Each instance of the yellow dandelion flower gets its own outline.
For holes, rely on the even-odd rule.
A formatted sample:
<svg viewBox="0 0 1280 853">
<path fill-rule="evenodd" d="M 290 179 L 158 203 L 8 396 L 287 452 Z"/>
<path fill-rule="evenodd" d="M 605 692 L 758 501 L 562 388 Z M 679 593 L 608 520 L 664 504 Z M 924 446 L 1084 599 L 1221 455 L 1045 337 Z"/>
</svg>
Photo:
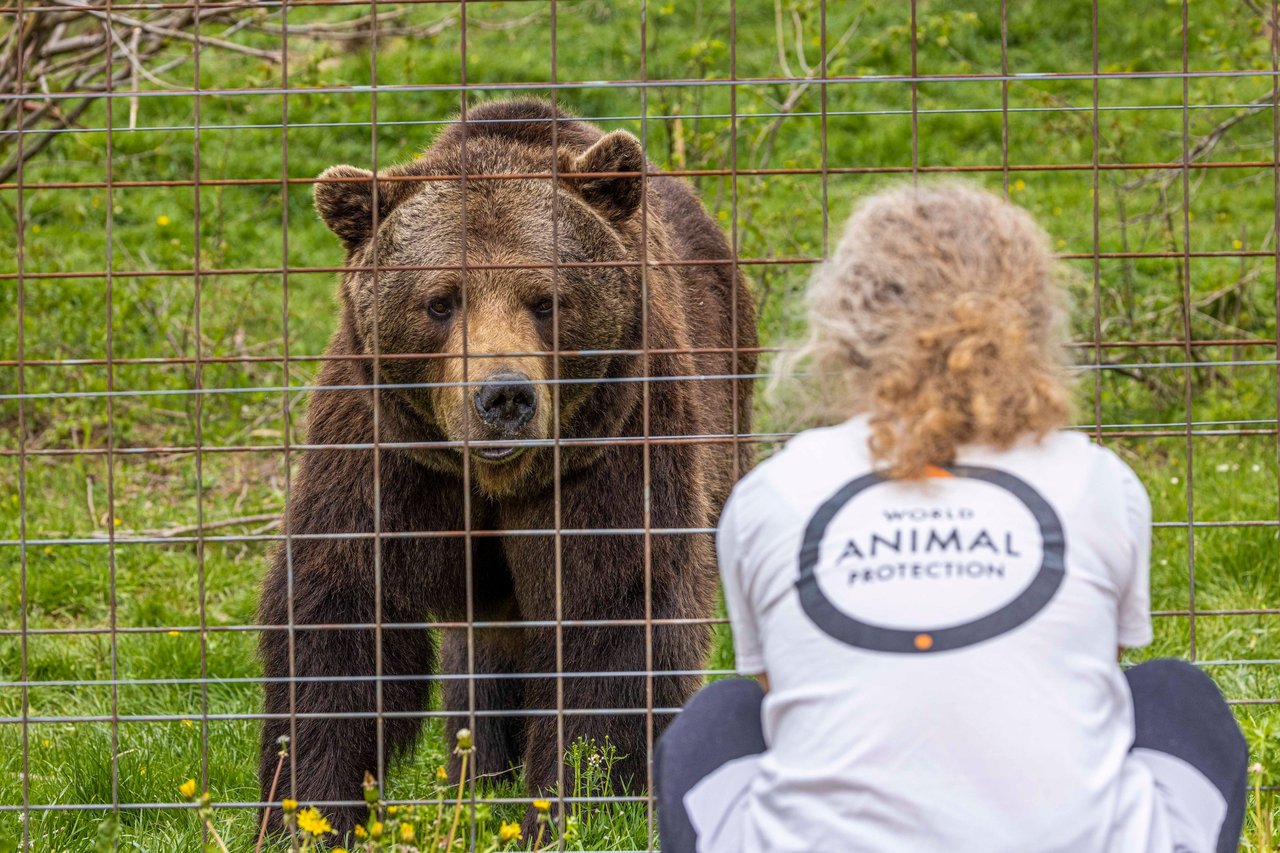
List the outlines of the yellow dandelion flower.
<svg viewBox="0 0 1280 853">
<path fill-rule="evenodd" d="M 162 214 L 156 217 L 156 224 L 162 227 L 167 226 L 172 222 L 169 216 Z"/>
<path fill-rule="evenodd" d="M 1021 179 L 1017 179 L 1012 186 L 1015 191 L 1022 191 L 1026 189 L 1026 185 L 1025 181 Z"/>
<path fill-rule="evenodd" d="M 180 632 L 176 630 L 167 630 L 167 636 L 172 637 L 176 637 L 180 636 Z"/>
<path fill-rule="evenodd" d="M 550 811 L 551 805 L 550 800 L 541 799 L 532 801 L 532 806 L 536 811 L 545 813 Z"/>
<path fill-rule="evenodd" d="M 399 835 L 402 842 L 413 842 L 415 835 L 414 825 L 407 823 L 405 823 L 400 825 Z"/>
<path fill-rule="evenodd" d="M 52 554 L 53 550 L 54 549 L 50 546 L 46 546 L 43 548 L 43 552 L 46 556 Z"/>
<path fill-rule="evenodd" d="M 192 778 L 186 781 L 179 786 L 179 791 L 185 799 L 193 799 L 196 793 L 196 781 Z"/>
<path fill-rule="evenodd" d="M 509 823 L 503 820 L 499 829 L 499 840 L 504 843 L 515 841 L 519 841 L 521 837 L 521 832 L 519 824 L 515 823 Z"/>
<path fill-rule="evenodd" d="M 1232 245 L 1233 249 L 1240 250 L 1243 246 L 1242 240 L 1237 239 L 1233 240 Z"/>
<path fill-rule="evenodd" d="M 195 725 L 191 719 L 185 719 L 185 718 L 180 721 L 184 727 L 192 728 Z"/>
<path fill-rule="evenodd" d="M 284 813 L 291 814 L 297 810 L 297 801 L 294 799 L 285 798 L 282 802 L 281 806 Z"/>
<path fill-rule="evenodd" d="M 328 821 L 315 807 L 310 807 L 297 813 L 298 826 L 301 830 L 313 836 L 320 836 L 334 832 Z"/>
<path fill-rule="evenodd" d="M 375 821 L 369 829 L 369 834 L 372 838 L 377 839 L 381 838 L 384 831 L 384 827 L 383 823 L 379 821 Z"/>
<path fill-rule="evenodd" d="M 448 777 L 445 767 L 441 766 L 435 770 L 435 777 L 438 782 L 446 782 Z"/>
<path fill-rule="evenodd" d="M 363 839 L 368 836 L 368 832 L 363 825 L 357 825 L 354 830 L 354 834 L 357 839 Z"/>
<path fill-rule="evenodd" d="M 1063 239 L 1058 239 L 1057 244 L 1058 248 L 1064 248 L 1066 245 L 1066 241 Z"/>
<path fill-rule="evenodd" d="M 49 739 L 44 739 L 40 742 L 44 748 L 49 748 L 53 745 Z"/>
<path fill-rule="evenodd" d="M 396 805 L 390 805 L 387 809 L 388 815 L 394 816 L 398 813 L 399 809 Z"/>
<path fill-rule="evenodd" d="M 116 517 L 117 518 L 113 518 L 113 525 L 115 526 L 119 526 L 122 524 L 122 520 L 120 518 Z"/>
</svg>

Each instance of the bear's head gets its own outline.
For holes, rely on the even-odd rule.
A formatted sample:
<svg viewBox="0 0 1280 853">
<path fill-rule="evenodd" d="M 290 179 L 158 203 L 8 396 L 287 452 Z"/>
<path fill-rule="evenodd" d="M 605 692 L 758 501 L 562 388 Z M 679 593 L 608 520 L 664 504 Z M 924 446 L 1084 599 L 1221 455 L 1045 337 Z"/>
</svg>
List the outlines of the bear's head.
<svg viewBox="0 0 1280 853">
<path fill-rule="evenodd" d="M 473 482 L 495 497 L 515 492 L 537 465 L 546 472 L 551 438 L 599 433 L 591 426 L 611 418 L 595 389 L 612 362 L 599 351 L 615 350 L 638 334 L 642 283 L 639 266 L 641 183 L 645 162 L 639 140 L 624 132 L 613 132 L 583 150 L 557 152 L 553 181 L 550 149 L 481 136 L 462 145 L 436 146 L 414 162 L 379 173 L 375 189 L 372 172 L 345 165 L 326 170 L 315 187 L 315 202 L 322 219 L 347 247 L 349 268 L 343 280 L 342 298 L 356 348 L 365 355 L 379 354 L 379 379 L 429 435 L 468 444 Z M 417 454 L 460 471 L 462 447 L 446 453 Z"/>
</svg>

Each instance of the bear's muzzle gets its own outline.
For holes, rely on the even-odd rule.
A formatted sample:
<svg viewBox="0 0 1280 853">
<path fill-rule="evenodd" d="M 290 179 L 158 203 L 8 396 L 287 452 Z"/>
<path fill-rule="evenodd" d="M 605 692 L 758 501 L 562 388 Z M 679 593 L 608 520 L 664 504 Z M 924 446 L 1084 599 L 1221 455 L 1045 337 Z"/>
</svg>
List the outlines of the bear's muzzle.
<svg viewBox="0 0 1280 853">
<path fill-rule="evenodd" d="M 477 413 L 485 424 L 513 438 L 534 416 L 537 410 L 537 394 L 533 383 L 525 372 L 503 371 L 491 375 L 472 395 L 472 402 Z M 519 448 L 514 447 L 478 448 L 477 453 L 486 460 L 497 461 L 515 455 Z"/>
</svg>

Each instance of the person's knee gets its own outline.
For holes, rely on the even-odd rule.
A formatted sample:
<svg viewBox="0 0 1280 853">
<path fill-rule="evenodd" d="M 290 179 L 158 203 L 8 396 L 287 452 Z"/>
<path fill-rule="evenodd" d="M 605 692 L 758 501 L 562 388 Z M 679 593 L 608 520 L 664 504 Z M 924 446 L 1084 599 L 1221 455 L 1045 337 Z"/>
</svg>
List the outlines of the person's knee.
<svg viewBox="0 0 1280 853">
<path fill-rule="evenodd" d="M 1215 682 L 1198 667 L 1184 661 L 1175 659 L 1158 659 L 1143 663 L 1127 671 L 1126 676 L 1138 711 L 1145 707 L 1165 709 L 1181 708 L 1196 709 L 1199 714 L 1207 714 L 1212 719 L 1232 715 Z"/>
<path fill-rule="evenodd" d="M 728 761 L 761 751 L 764 747 L 760 716 L 763 692 L 753 680 L 737 678 L 719 681 L 706 686 L 692 697 L 655 745 L 654 768 L 661 833 L 665 849 L 693 850 L 694 833 L 683 807 L 683 796 L 704 777 Z"/>
<path fill-rule="evenodd" d="M 682 766 L 688 763 L 688 756 L 724 752 L 730 758 L 764 749 L 761 725 L 761 707 L 764 693 L 757 683 L 750 679 L 735 678 L 718 681 L 706 686 L 692 697 L 658 742 L 655 752 L 655 762 L 661 779 L 665 769 L 672 766 L 671 756 L 682 755 L 686 757 L 677 762 Z"/>
<path fill-rule="evenodd" d="M 763 698 L 763 691 L 754 680 L 743 678 L 732 678 L 714 682 L 702 688 L 687 702 L 681 713 L 671 725 L 667 734 L 678 740 L 689 730 L 709 724 L 719 726 L 728 723 L 758 719 Z"/>
<path fill-rule="evenodd" d="M 1224 713 L 1230 715 L 1230 710 L 1215 682 L 1200 668 L 1179 659 L 1156 659 L 1141 664 L 1127 671 L 1126 676 L 1136 704 L 1164 708 L 1192 706 L 1219 716 Z"/>
<path fill-rule="evenodd" d="M 736 677 L 719 680 L 707 685 L 695 694 L 686 706 L 686 712 L 691 708 L 704 705 L 724 708 L 759 707 L 763 699 L 763 692 L 758 682 L 750 678 Z"/>
<path fill-rule="evenodd" d="M 1137 744 L 1143 746 L 1156 719 L 1178 717 L 1206 733 L 1217 751 L 1231 763 L 1243 766 L 1248 761 L 1248 747 L 1236 720 L 1215 682 L 1200 668 L 1185 661 L 1174 659 L 1158 659 L 1143 663 L 1127 671 L 1126 676 L 1134 698 Z"/>
<path fill-rule="evenodd" d="M 1126 671 L 1126 677 L 1132 687 L 1146 695 L 1158 696 L 1169 695 L 1205 695 L 1220 696 L 1215 683 L 1198 667 L 1180 659 L 1162 658 L 1142 663 Z"/>
</svg>

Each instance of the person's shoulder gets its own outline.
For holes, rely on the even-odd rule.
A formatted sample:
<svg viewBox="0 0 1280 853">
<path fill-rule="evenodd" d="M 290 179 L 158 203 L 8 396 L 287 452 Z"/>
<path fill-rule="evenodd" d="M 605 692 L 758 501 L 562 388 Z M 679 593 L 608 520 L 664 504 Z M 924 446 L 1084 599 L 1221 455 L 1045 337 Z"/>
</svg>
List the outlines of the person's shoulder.
<svg viewBox="0 0 1280 853">
<path fill-rule="evenodd" d="M 1092 440 L 1088 434 L 1077 430 L 1059 430 L 1045 437 L 1045 442 L 1061 453 L 1093 468 L 1100 473 L 1115 479 L 1140 482 L 1136 474 L 1128 463 L 1114 450 Z"/>
<path fill-rule="evenodd" d="M 836 468 L 843 470 L 870 465 L 867 443 L 869 431 L 864 418 L 856 418 L 839 424 L 805 430 L 791 437 L 782 448 L 758 464 L 735 485 L 730 500 L 739 504 L 773 503 L 778 498 L 801 488 Z"/>
<path fill-rule="evenodd" d="M 1013 468 L 1020 471 L 1065 499 L 1070 495 L 1089 499 L 1090 505 L 1105 505 L 1116 499 L 1126 504 L 1143 502 L 1146 491 L 1141 479 L 1116 451 L 1095 442 L 1090 434 L 1080 430 L 1060 430 L 1047 434 L 1038 440 L 1025 442 L 1014 448 L 1009 458 Z"/>
<path fill-rule="evenodd" d="M 745 490 L 764 487 L 806 475 L 815 463 L 830 464 L 836 460 L 844 460 L 845 464 L 857 464 L 860 458 L 868 456 L 867 443 L 869 432 L 864 418 L 856 418 L 836 425 L 804 430 L 791 437 L 782 448 L 760 463 L 739 482 L 738 488 Z"/>
</svg>

